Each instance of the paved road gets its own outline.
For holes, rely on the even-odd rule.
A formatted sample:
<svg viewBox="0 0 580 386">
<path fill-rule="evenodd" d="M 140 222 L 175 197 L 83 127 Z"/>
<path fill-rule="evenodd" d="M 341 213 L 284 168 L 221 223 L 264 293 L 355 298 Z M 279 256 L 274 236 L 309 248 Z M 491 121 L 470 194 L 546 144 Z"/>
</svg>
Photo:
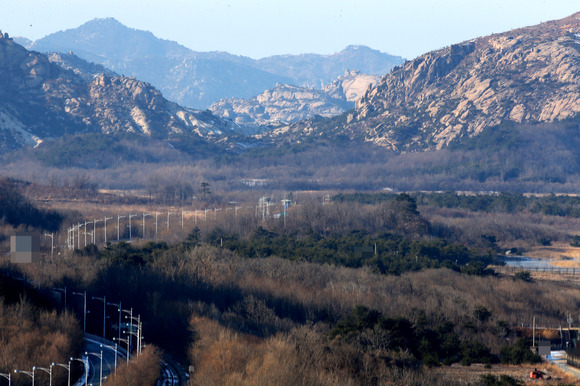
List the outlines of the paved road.
<svg viewBox="0 0 580 386">
<path fill-rule="evenodd" d="M 157 386 L 173 386 L 184 385 L 188 383 L 185 373 L 181 368 L 181 366 L 174 361 L 167 355 L 163 355 L 161 362 L 161 374 L 159 380 L 158 378 Z"/>
<path fill-rule="evenodd" d="M 115 371 L 115 357 L 114 342 L 109 342 L 104 344 L 97 338 L 89 335 L 85 335 L 85 351 L 89 353 L 87 357 L 88 361 L 89 372 L 87 382 L 88 385 L 100 385 L 101 367 L 101 351 L 102 349 L 103 364 L 102 381 L 104 383 L 109 375 Z M 175 386 L 188 383 L 186 377 L 180 366 L 168 356 L 164 354 L 161 364 L 161 374 L 157 385 Z M 126 361 L 126 355 L 124 350 L 119 350 L 117 358 L 117 366 Z M 74 386 L 81 386 L 85 384 L 83 376 Z"/>
<path fill-rule="evenodd" d="M 552 351 L 550 357 L 549 362 L 554 364 L 561 369 L 567 373 L 572 375 L 578 379 L 580 379 L 580 370 L 574 367 L 567 364 L 565 351 Z"/>
<path fill-rule="evenodd" d="M 114 346 L 105 345 L 100 342 L 89 338 L 85 338 L 85 351 L 89 353 L 87 357 L 89 364 L 89 372 L 87 382 L 90 385 L 100 385 L 101 367 L 101 350 L 102 352 L 102 360 L 103 368 L 102 370 L 103 384 L 106 379 L 115 369 L 115 353 Z M 118 354 L 117 362 L 124 360 L 126 359 Z M 76 384 L 83 384 L 82 379 Z"/>
</svg>

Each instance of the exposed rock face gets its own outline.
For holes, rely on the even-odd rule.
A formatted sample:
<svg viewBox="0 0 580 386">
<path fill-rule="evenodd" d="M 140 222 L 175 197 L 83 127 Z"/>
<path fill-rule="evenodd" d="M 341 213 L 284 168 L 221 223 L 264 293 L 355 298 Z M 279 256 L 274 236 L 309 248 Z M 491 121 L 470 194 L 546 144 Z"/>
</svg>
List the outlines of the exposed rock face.
<svg viewBox="0 0 580 386">
<path fill-rule="evenodd" d="M 425 54 L 394 69 L 356 103 L 356 107 L 343 124 L 323 129 L 327 135 L 344 134 L 399 151 L 411 151 L 442 148 L 462 137 L 476 135 L 503 122 L 531 123 L 552 122 L 577 116 L 580 112 L 580 12 L 567 18 L 477 39 Z M 304 135 L 320 135 L 320 122 L 306 122 L 274 131 L 269 135 L 274 137 L 294 135 L 295 140 Z"/>
<path fill-rule="evenodd" d="M 331 83 L 323 87 L 323 89 L 327 94 L 336 99 L 341 99 L 350 102 L 355 102 L 363 96 L 371 86 L 375 86 L 381 80 L 381 76 L 375 75 L 364 74 L 356 70 L 347 71 Z"/>
<path fill-rule="evenodd" d="M 381 77 L 363 74 L 357 71 L 348 71 L 332 83 L 326 86 L 322 90 L 278 84 L 274 89 L 268 90 L 251 99 L 225 99 L 213 104 L 209 109 L 217 115 L 228 119 L 232 119 L 241 124 L 248 124 L 273 125 L 289 123 L 318 116 L 331 117 L 340 114 L 354 106 L 354 101 L 364 94 L 370 85 L 378 83 Z"/>
<path fill-rule="evenodd" d="M 336 99 L 319 90 L 279 84 L 273 89 L 264 92 L 256 97 L 247 100 L 239 99 L 224 99 L 210 106 L 210 110 L 217 115 L 233 120 L 237 123 L 248 124 L 256 123 L 261 125 L 289 123 L 319 115 L 325 117 L 330 117 L 341 113 L 353 105 L 342 99 Z"/>
<path fill-rule="evenodd" d="M 10 39 L 1 38 L 0 43 L 0 144 L 0 149 L 5 151 L 23 146 L 35 146 L 45 138 L 87 131 L 99 131 L 110 133 L 125 131 L 141 133 L 161 138 L 180 133 L 195 133 L 206 138 L 220 136 L 223 132 L 240 131 L 239 126 L 222 120 L 208 113 L 185 109 L 163 98 L 160 92 L 147 83 L 131 78 L 107 74 L 101 74 L 94 77 L 82 71 L 73 71 L 64 69 L 50 61 L 47 56 L 34 52 L 30 52 Z"/>
<path fill-rule="evenodd" d="M 507 120 L 517 122 L 551 122 L 572 117 L 580 113 L 580 12 L 567 18 L 478 39 L 426 54 L 395 69 L 359 101 L 347 127 L 349 132 L 362 134 L 367 139 L 396 149 L 429 148 L 442 148 L 458 137 L 476 135 L 486 129 Z"/>
</svg>

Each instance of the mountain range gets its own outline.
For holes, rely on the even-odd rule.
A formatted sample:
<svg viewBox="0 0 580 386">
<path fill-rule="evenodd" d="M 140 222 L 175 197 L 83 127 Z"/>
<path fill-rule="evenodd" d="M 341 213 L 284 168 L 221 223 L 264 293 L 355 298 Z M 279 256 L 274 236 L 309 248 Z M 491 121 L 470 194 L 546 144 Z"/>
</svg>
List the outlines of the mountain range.
<svg viewBox="0 0 580 386">
<path fill-rule="evenodd" d="M 398 151 L 441 149 L 461 140 L 479 135 L 506 122 L 525 124 L 552 123 L 576 118 L 580 112 L 580 12 L 566 18 L 529 27 L 517 29 L 452 45 L 443 49 L 427 53 L 396 67 L 358 101 L 354 110 L 331 128 L 318 122 L 297 124 L 292 127 L 278 130 L 286 138 L 294 132 L 294 139 L 305 136 L 328 135 L 344 135 L 366 141 Z"/>
<path fill-rule="evenodd" d="M 223 100 L 212 107 L 215 113 L 183 107 L 166 99 L 158 89 L 139 79 L 118 74 L 100 64 L 89 63 L 72 53 L 54 53 L 47 55 L 26 49 L 5 36 L 0 41 L 0 143 L 4 152 L 66 135 L 131 133 L 175 144 L 175 138 L 186 138 L 174 147 L 180 151 L 224 158 L 226 150 L 270 160 L 272 167 L 282 162 L 277 157 L 304 151 L 307 161 L 296 160 L 296 168 L 312 168 L 309 175 L 315 175 L 318 161 L 330 168 L 336 163 L 349 162 L 356 181 L 367 181 L 371 172 L 384 175 L 373 183 L 390 184 L 389 175 L 396 176 L 399 185 L 414 189 L 426 186 L 444 190 L 462 180 L 469 187 L 493 184 L 501 189 L 516 180 L 537 191 L 544 183 L 580 185 L 580 30 L 580 12 L 566 18 L 475 39 L 430 52 L 396 66 L 380 79 L 371 80 L 372 86 L 363 86 L 355 80 L 367 76 L 351 71 L 321 89 L 279 84 L 246 100 L 234 99 Z M 258 168 L 254 174 L 248 172 L 260 165 L 252 161 L 246 161 L 246 175 L 267 178 L 267 168 Z M 304 175 L 303 171 L 296 169 L 288 175 Z M 327 111 L 330 118 L 321 117 L 320 111 Z M 259 121 L 263 126 L 245 124 Z M 59 150 L 44 147 L 48 153 Z M 247 149 L 264 150 L 257 153 Z"/>
<path fill-rule="evenodd" d="M 74 29 L 54 33 L 33 42 L 26 39 L 17 40 L 29 49 L 45 53 L 52 52 L 71 53 L 90 62 L 102 65 L 116 73 L 131 76 L 150 83 L 160 90 L 168 99 L 185 106 L 203 109 L 223 98 L 251 98 L 280 84 L 319 88 L 333 81 L 347 70 L 356 70 L 373 75 L 384 75 L 393 67 L 403 62 L 402 58 L 384 53 L 362 46 L 350 46 L 338 53 L 331 55 L 308 54 L 274 56 L 256 60 L 223 52 L 195 52 L 175 42 L 157 38 L 150 32 L 128 28 L 112 18 L 92 20 Z"/>
<path fill-rule="evenodd" d="M 4 153 L 25 146 L 37 146 L 45 139 L 81 133 L 99 132 L 109 134 L 130 132 L 143 134 L 156 138 L 168 138 L 175 135 L 193 135 L 206 138 L 220 136 L 225 132 L 243 132 L 239 125 L 220 119 L 209 112 L 184 108 L 164 98 L 160 92 L 149 84 L 135 78 L 119 76 L 97 65 L 91 64 L 71 55 L 53 54 L 49 56 L 36 52 L 27 50 L 2 33 L 0 43 L 0 131 L 1 138 L 0 147 Z"/>
</svg>

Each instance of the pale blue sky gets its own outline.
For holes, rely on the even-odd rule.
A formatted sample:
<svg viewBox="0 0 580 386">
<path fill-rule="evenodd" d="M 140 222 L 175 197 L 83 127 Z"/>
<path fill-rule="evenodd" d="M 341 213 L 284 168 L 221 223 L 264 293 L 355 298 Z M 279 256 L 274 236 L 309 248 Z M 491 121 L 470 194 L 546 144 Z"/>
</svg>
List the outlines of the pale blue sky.
<svg viewBox="0 0 580 386">
<path fill-rule="evenodd" d="M 15 36 L 23 36 L 35 40 L 53 32 L 76 27 L 94 18 L 113 17 L 129 27 L 151 31 L 158 37 L 175 41 L 196 51 L 222 51 L 258 58 L 276 54 L 320 53 L 329 54 L 340 51 L 349 44 L 359 44 L 410 59 L 426 52 L 469 39 L 568 16 L 580 10 L 580 0 L 351 0 L 152 0 L 4 0 L 0 17 L 0 30 Z"/>
</svg>

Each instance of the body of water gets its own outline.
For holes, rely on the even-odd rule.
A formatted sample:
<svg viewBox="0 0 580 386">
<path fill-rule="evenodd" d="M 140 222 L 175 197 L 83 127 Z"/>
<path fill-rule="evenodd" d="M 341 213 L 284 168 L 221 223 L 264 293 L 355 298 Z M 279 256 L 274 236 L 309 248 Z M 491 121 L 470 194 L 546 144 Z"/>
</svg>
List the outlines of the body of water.
<svg viewBox="0 0 580 386">
<path fill-rule="evenodd" d="M 523 256 L 502 256 L 498 259 L 503 262 L 508 266 L 513 267 L 519 267 L 523 269 L 531 269 L 554 268 L 558 268 L 558 266 L 552 263 L 571 261 L 578 261 L 570 259 L 566 260 L 553 260 L 532 258 Z"/>
</svg>

